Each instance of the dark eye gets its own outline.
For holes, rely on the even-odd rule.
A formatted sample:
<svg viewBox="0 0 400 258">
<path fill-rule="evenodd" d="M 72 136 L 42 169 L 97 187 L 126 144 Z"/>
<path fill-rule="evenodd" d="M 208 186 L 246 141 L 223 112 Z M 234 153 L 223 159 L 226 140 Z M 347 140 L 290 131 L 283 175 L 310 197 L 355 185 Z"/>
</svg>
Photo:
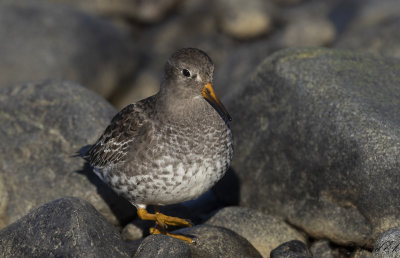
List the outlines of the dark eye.
<svg viewBox="0 0 400 258">
<path fill-rule="evenodd" d="M 187 77 L 190 77 L 191 74 L 190 74 L 189 70 L 185 69 L 183 69 L 182 72 L 183 75 Z"/>
</svg>

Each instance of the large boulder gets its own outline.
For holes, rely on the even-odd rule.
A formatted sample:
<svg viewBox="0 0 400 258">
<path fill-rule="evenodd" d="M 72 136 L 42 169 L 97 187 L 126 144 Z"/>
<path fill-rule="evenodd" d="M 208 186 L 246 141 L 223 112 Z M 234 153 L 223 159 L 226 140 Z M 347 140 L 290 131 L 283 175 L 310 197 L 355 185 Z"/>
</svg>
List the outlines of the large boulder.
<svg viewBox="0 0 400 258">
<path fill-rule="evenodd" d="M 239 92 L 229 105 L 233 119 L 232 126 L 235 137 L 235 156 L 232 166 L 240 181 L 240 204 L 284 217 L 292 224 L 298 226 L 315 238 L 327 238 L 334 242 L 347 245 L 354 244 L 371 247 L 378 234 L 389 228 L 400 224 L 400 186 L 398 178 L 400 149 L 400 60 L 383 58 L 357 52 L 311 48 L 282 50 L 270 56 L 259 66 L 250 83 Z"/>
<path fill-rule="evenodd" d="M 65 6 L 38 1 L 20 1 L 5 1 L 0 4 L 0 60 L 0 69 L 2 73 L 0 80 L 0 88 L 6 87 L 11 84 L 16 84 L 28 81 L 50 79 L 63 79 L 75 81 L 97 92 L 108 99 L 116 89 L 131 79 L 138 63 L 138 59 L 135 53 L 133 41 L 128 35 L 120 31 L 110 23 L 102 19 Z"/>
<path fill-rule="evenodd" d="M 12 223 L 24 215 L 30 210 L 52 200 L 65 196 L 75 196 L 89 201 L 105 216 L 115 225 L 122 221 L 126 222 L 134 214 L 135 210 L 128 202 L 119 197 L 96 176 L 81 158 L 72 157 L 82 146 L 93 143 L 103 131 L 116 111 L 111 105 L 99 96 L 77 84 L 63 81 L 42 81 L 40 82 L 22 84 L 0 89 L 0 139 L 1 143 L 0 148 L 0 216 L 3 226 Z"/>
<path fill-rule="evenodd" d="M 118 232 L 94 207 L 87 202 L 77 198 L 67 197 L 50 202 L 34 210 L 19 220 L 0 231 L 0 256 L 3 257 L 131 257 L 130 251 Z"/>
</svg>

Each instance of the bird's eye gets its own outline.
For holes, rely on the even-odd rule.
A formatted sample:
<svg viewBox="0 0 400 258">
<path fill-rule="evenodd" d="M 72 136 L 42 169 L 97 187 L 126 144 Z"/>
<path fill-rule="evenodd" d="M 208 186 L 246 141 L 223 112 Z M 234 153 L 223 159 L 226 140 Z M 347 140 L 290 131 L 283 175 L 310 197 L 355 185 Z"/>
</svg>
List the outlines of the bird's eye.
<svg viewBox="0 0 400 258">
<path fill-rule="evenodd" d="M 183 75 L 187 77 L 191 77 L 189 76 L 191 75 L 189 70 L 185 69 L 183 69 L 182 72 Z"/>
</svg>

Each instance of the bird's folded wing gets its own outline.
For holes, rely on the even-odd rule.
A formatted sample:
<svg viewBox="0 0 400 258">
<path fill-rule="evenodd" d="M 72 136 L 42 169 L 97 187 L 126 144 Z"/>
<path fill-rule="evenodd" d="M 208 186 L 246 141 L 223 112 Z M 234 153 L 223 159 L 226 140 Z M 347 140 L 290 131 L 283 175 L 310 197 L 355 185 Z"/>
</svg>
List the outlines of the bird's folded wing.
<svg viewBox="0 0 400 258">
<path fill-rule="evenodd" d="M 110 124 L 106 129 L 103 134 L 89 150 L 85 158 L 87 159 L 91 166 L 99 168 L 116 164 L 124 161 L 130 147 L 143 131 L 142 128 L 148 122 L 144 113 L 136 104 L 130 104 L 118 113 L 112 120 Z"/>
</svg>

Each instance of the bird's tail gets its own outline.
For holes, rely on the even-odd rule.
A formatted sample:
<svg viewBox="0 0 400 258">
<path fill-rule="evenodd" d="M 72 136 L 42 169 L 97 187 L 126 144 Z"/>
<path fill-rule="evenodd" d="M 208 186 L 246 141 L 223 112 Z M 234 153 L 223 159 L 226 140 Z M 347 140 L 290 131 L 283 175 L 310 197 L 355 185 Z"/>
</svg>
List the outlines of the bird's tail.
<svg viewBox="0 0 400 258">
<path fill-rule="evenodd" d="M 93 145 L 86 145 L 79 149 L 76 153 L 71 156 L 74 157 L 80 157 L 86 160 L 88 159 L 88 153 L 92 146 Z"/>
</svg>

